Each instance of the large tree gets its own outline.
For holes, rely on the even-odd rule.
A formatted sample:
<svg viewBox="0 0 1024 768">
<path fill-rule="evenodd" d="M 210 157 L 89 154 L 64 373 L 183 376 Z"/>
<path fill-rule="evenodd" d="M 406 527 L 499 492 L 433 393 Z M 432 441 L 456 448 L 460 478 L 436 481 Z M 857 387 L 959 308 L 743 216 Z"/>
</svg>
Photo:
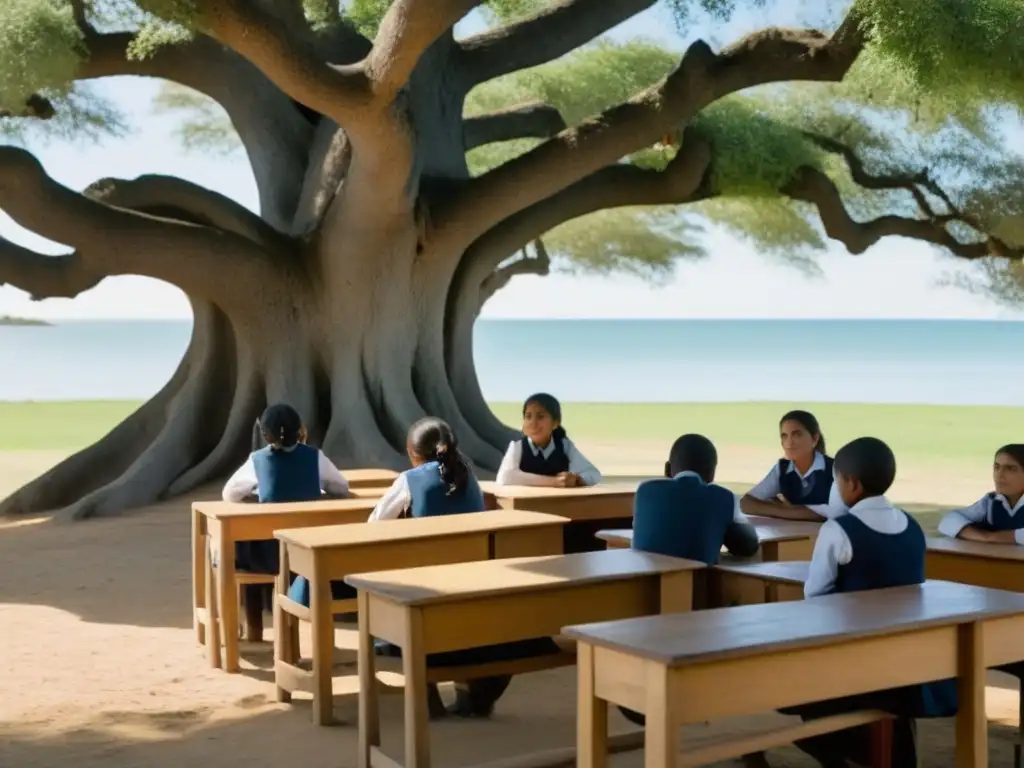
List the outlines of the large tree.
<svg viewBox="0 0 1024 768">
<path fill-rule="evenodd" d="M 131 274 L 166 280 L 188 294 L 194 311 L 193 339 L 177 371 L 161 391 L 102 440 L 63 462 L 4 501 L 6 513 L 57 509 L 70 518 L 113 513 L 187 490 L 223 473 L 246 453 L 252 422 L 266 402 L 284 400 L 300 409 L 316 442 L 341 466 L 403 466 L 405 428 L 426 413 L 442 416 L 456 428 L 464 450 L 480 468 L 495 468 L 511 431 L 488 410 L 473 367 L 471 335 L 481 304 L 516 274 L 548 271 L 550 253 L 571 256 L 583 268 L 661 267 L 700 248 L 693 235 L 699 220 L 713 220 L 794 256 L 833 238 L 856 255 L 889 235 L 915 238 L 967 259 L 1020 257 L 1015 244 L 995 228 L 991 202 L 1015 159 L 998 127 L 1022 99 L 1024 6 L 1017 0 L 861 0 L 827 3 L 807 16 L 824 29 L 770 27 L 773 6 L 763 0 L 672 0 L 668 4 L 684 32 L 698 18 L 724 21 L 739 11 L 765 14 L 765 27 L 717 49 L 699 38 L 673 58 L 650 44 L 601 42 L 606 31 L 654 5 L 654 0 L 492 0 L 482 8 L 493 27 L 459 39 L 452 29 L 480 0 L 245 0 L 6 0 L 0 10 L 0 126 L 15 139 L 39 129 L 70 137 L 118 128 L 117 115 L 89 89 L 96 79 L 121 75 L 152 76 L 188 89 L 165 93 L 164 108 L 189 107 L 192 91 L 218 104 L 249 159 L 258 190 L 261 214 L 179 178 L 102 179 L 80 193 L 61 186 L 21 145 L 0 146 L 0 209 L 26 228 L 71 250 L 50 258 L 0 238 L 0 280 L 41 299 L 76 296 L 109 276 Z M 217 116 L 194 124 L 193 139 L 217 136 Z"/>
</svg>

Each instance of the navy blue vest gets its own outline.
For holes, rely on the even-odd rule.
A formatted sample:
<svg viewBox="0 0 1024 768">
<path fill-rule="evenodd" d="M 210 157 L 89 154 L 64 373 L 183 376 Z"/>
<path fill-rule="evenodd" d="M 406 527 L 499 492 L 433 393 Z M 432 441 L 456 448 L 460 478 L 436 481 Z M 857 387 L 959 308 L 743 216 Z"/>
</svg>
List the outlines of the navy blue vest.
<svg viewBox="0 0 1024 768">
<path fill-rule="evenodd" d="M 304 444 L 298 444 L 291 450 L 273 450 L 269 446 L 253 453 L 251 457 L 258 483 L 259 501 L 263 503 L 277 502 L 282 503 L 320 500 L 321 496 L 321 482 L 319 470 L 319 450 Z"/>
<path fill-rule="evenodd" d="M 778 465 L 780 493 L 793 505 L 821 505 L 828 504 L 831 490 L 834 479 L 833 472 L 833 459 L 824 456 L 825 462 L 824 469 L 814 471 L 807 477 L 808 485 L 806 489 L 798 472 L 788 472 L 790 461 L 786 459 L 781 459 Z"/>
<path fill-rule="evenodd" d="M 908 527 L 900 534 L 886 534 L 874 531 L 851 513 L 835 519 L 850 539 L 853 555 L 849 563 L 838 567 L 835 591 L 840 593 L 921 584 L 925 579 L 926 540 L 922 528 L 912 516 L 907 515 Z M 885 691 L 887 710 L 908 717 L 949 717 L 956 714 L 958 706 L 955 678 Z"/>
<path fill-rule="evenodd" d="M 460 492 L 448 495 L 448 485 L 442 481 L 438 462 L 429 462 L 405 473 L 410 493 L 411 501 L 409 512 L 410 517 L 424 517 L 485 511 L 485 504 L 482 492 L 475 477 L 470 473 L 466 487 Z"/>
<path fill-rule="evenodd" d="M 979 527 L 993 531 L 1001 531 L 1018 530 L 1024 527 L 1024 512 L 1020 511 L 1014 516 L 1002 500 L 996 498 L 997 493 L 989 493 L 988 498 L 990 503 L 988 521 Z"/>
<path fill-rule="evenodd" d="M 519 466 L 520 471 L 527 473 L 552 477 L 569 470 L 569 458 L 564 449 L 564 444 L 562 440 L 552 436 L 554 448 L 549 457 L 545 458 L 542 451 L 535 454 L 532 445 L 527 437 L 523 437 L 520 441 L 521 447 L 521 456 Z"/>
<path fill-rule="evenodd" d="M 733 520 L 736 503 L 734 494 L 726 489 L 716 485 L 704 483 L 699 477 L 685 476 L 672 479 L 657 479 L 645 481 L 638 486 L 634 499 L 633 549 L 700 561 L 710 565 L 717 564 L 726 532 Z"/>
</svg>

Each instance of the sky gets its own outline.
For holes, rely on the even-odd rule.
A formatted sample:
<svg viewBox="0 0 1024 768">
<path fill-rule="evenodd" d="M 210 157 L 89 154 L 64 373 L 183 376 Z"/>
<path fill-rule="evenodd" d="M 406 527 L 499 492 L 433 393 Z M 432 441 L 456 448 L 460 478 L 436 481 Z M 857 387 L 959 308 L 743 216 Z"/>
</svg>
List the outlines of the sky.
<svg viewBox="0 0 1024 768">
<path fill-rule="evenodd" d="M 518 276 L 485 306 L 482 316 L 497 318 L 905 318 L 1024 319 L 1024 307 L 1015 311 L 945 283 L 956 273 L 969 274 L 973 267 L 914 241 L 888 239 L 856 258 L 837 245 L 821 258 L 822 276 L 811 277 L 727 235 L 712 234 L 710 260 L 679 264 L 673 277 L 654 283 L 622 275 L 596 276 L 554 274 L 548 277 Z M 115 78 L 101 84 L 100 89 L 134 119 L 130 136 L 98 145 L 60 144 L 33 147 L 51 176 L 77 190 L 102 177 L 131 177 L 154 173 L 176 175 L 227 195 L 254 211 L 258 210 L 255 185 L 243 154 L 222 157 L 185 153 L 171 136 L 174 125 L 149 111 L 159 83 L 137 78 Z M 23 292 L 8 286 L 0 287 L 0 314 L 45 319 L 188 319 L 192 313 L 180 290 L 145 277 L 112 277 L 73 300 L 55 299 L 32 303 Z M 672 21 L 663 10 L 656 9 L 636 17 L 616 30 L 615 37 L 646 36 L 679 48 L 685 42 L 674 34 Z M 702 31 L 712 45 L 721 45 L 765 23 L 755 14 L 746 14 L 732 22 Z M 67 250 L 25 231 L 0 211 L 0 236 L 53 255 Z M 470 32 L 479 22 L 471 19 L 459 27 Z M 801 3 L 789 4 L 794 15 Z"/>
</svg>

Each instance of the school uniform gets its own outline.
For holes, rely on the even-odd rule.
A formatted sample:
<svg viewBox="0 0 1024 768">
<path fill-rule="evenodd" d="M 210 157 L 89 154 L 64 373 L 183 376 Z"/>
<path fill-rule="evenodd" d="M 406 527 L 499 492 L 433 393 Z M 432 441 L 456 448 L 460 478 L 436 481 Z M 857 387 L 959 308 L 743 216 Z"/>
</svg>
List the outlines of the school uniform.
<svg viewBox="0 0 1024 768">
<path fill-rule="evenodd" d="M 405 517 L 422 517 L 479 512 L 486 509 L 484 497 L 475 477 L 470 473 L 468 484 L 461 492 L 448 495 L 448 485 L 441 479 L 439 463 L 429 462 L 400 474 L 376 506 L 369 518 L 370 522 Z M 427 655 L 427 667 L 447 667 L 471 665 L 528 657 L 557 652 L 558 648 L 550 638 L 537 639 Z M 457 710 L 464 715 L 486 715 L 511 681 L 511 676 L 498 676 L 469 681 L 467 685 L 457 687 Z M 374 648 L 378 654 L 400 658 L 400 649 L 389 643 L 377 641 Z M 431 709 L 437 714 L 438 700 L 436 690 L 431 691 Z"/>
<path fill-rule="evenodd" d="M 500 485 L 550 486 L 550 478 L 567 471 L 577 474 L 587 486 L 596 485 L 601 482 L 601 473 L 575 446 L 569 438 L 553 436 L 547 445 L 542 448 L 535 445 L 529 437 L 524 436 L 510 443 L 496 475 L 496 483 Z M 563 527 L 563 552 L 570 553 L 602 550 L 604 544 L 595 538 L 598 529 L 612 527 L 627 527 L 631 524 L 628 518 L 599 521 L 573 521 Z"/>
<path fill-rule="evenodd" d="M 746 528 L 747 549 L 733 553 L 750 557 L 758 549 L 756 533 L 739 506 L 739 501 L 735 494 L 720 486 L 706 483 L 696 472 L 682 471 L 670 479 L 657 479 L 645 481 L 638 486 L 634 500 L 632 549 L 703 562 L 710 566 L 718 563 L 722 545 L 729 542 L 731 552 L 739 538 L 737 529 Z M 636 724 L 645 725 L 645 715 L 620 706 L 620 710 L 625 717 Z"/>
<path fill-rule="evenodd" d="M 964 527 L 973 525 L 988 531 L 1015 531 L 1015 540 L 1018 545 L 1024 545 L 1024 496 L 1014 505 L 1010 505 L 1009 501 L 1001 494 L 992 491 L 968 507 L 947 513 L 942 519 L 938 527 L 939 532 L 951 538 L 956 538 Z"/>
<path fill-rule="evenodd" d="M 816 542 L 804 591 L 807 599 L 822 595 L 921 584 L 925 579 L 926 537 L 918 522 L 901 510 L 895 509 L 883 496 L 864 499 L 849 509 L 848 513 L 825 522 Z M 893 766 L 915 765 L 914 717 L 951 717 L 957 710 L 956 681 L 952 679 L 847 697 L 790 708 L 782 711 L 808 720 L 860 709 L 881 709 L 897 716 L 893 748 Z M 868 728 L 862 727 L 803 740 L 796 745 L 824 763 L 838 755 L 865 764 L 869 745 Z"/>
<path fill-rule="evenodd" d="M 780 494 L 792 505 L 805 506 L 826 519 L 833 517 L 845 510 L 834 486 L 834 473 L 833 460 L 816 451 L 813 461 L 806 473 L 801 474 L 793 461 L 784 458 L 779 460 L 762 480 L 747 493 L 754 498 L 763 501 L 775 501 Z"/>
<path fill-rule="evenodd" d="M 300 443 L 288 448 L 274 449 L 269 446 L 253 452 L 246 461 L 225 484 L 222 494 L 224 501 L 242 502 L 256 493 L 259 503 L 285 503 L 320 500 L 323 491 L 340 497 L 348 494 L 348 483 L 331 461 L 317 448 Z M 256 573 L 276 574 L 279 570 L 279 545 L 275 539 L 236 543 L 236 569 Z"/>
</svg>

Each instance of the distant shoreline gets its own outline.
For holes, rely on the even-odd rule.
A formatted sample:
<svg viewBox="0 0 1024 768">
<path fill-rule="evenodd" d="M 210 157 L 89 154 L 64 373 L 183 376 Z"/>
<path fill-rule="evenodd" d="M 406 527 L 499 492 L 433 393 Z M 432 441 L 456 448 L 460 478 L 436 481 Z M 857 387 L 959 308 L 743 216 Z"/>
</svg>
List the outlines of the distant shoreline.
<svg viewBox="0 0 1024 768">
<path fill-rule="evenodd" d="M 54 324 L 44 320 L 38 319 L 16 317 L 4 315 L 0 317 L 0 326 L 13 326 L 17 327 L 21 326 L 30 327 L 49 327 Z"/>
</svg>

